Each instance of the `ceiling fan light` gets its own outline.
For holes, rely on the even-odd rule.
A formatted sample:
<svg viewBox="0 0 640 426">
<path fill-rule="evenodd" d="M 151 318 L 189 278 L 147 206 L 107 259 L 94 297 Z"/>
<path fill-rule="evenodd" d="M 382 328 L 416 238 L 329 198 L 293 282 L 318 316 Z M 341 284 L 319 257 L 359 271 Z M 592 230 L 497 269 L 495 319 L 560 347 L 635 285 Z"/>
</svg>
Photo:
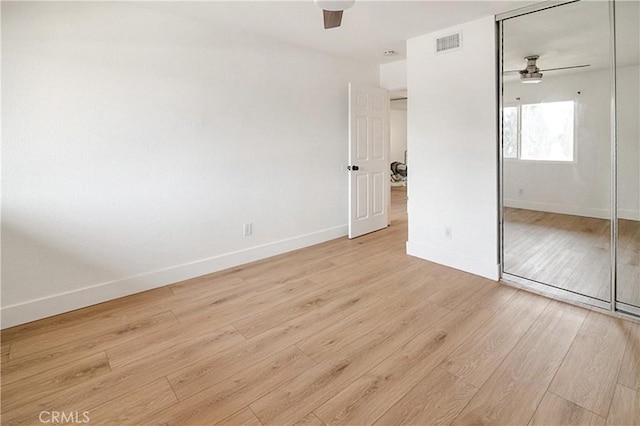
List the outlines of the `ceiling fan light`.
<svg viewBox="0 0 640 426">
<path fill-rule="evenodd" d="M 314 0 L 314 3 L 319 7 L 324 10 L 333 11 L 340 11 L 345 10 L 353 6 L 356 0 Z"/>
<path fill-rule="evenodd" d="M 526 84 L 535 83 L 540 83 L 542 80 L 543 74 L 538 72 L 534 72 L 536 73 L 521 73 L 520 75 L 520 79 L 522 83 L 528 83 Z"/>
</svg>

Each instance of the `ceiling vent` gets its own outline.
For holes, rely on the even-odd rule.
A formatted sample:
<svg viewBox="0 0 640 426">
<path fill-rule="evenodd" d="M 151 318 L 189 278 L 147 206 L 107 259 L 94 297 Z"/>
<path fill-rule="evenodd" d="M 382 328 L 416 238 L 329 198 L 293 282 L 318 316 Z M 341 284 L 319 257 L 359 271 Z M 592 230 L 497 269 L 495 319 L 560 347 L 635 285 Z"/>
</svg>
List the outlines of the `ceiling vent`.
<svg viewBox="0 0 640 426">
<path fill-rule="evenodd" d="M 442 37 L 436 39 L 436 53 L 442 53 L 460 49 L 461 48 L 462 40 L 461 32 L 456 33 Z"/>
</svg>

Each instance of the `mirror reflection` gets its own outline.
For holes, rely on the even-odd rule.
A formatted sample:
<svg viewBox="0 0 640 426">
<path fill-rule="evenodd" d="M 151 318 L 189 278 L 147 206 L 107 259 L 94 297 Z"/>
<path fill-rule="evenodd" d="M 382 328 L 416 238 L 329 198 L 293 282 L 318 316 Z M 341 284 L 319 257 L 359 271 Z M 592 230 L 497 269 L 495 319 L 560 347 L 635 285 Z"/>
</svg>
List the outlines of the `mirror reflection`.
<svg viewBox="0 0 640 426">
<path fill-rule="evenodd" d="M 618 143 L 617 182 L 618 212 L 617 300 L 620 309 L 640 315 L 640 119 L 640 66 L 640 2 L 616 2 L 616 64 L 617 90 L 616 94 Z"/>
<path fill-rule="evenodd" d="M 503 22 L 503 99 L 503 246 L 504 272 L 603 301 L 610 301 L 611 253 L 611 106 L 609 6 L 607 2 L 577 2 L 509 19 Z"/>
</svg>

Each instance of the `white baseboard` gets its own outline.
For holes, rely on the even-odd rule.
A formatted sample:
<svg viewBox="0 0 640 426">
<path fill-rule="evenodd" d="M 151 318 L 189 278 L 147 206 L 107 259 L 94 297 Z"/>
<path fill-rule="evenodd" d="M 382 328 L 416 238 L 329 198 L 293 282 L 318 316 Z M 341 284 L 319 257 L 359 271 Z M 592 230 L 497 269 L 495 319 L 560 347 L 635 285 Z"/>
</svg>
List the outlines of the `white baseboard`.
<svg viewBox="0 0 640 426">
<path fill-rule="evenodd" d="M 618 218 L 627 220 L 640 221 L 640 211 L 636 211 L 623 209 L 618 209 Z"/>
<path fill-rule="evenodd" d="M 89 306 L 118 298 L 219 271 L 280 254 L 317 244 L 347 235 L 347 224 L 328 229 L 266 244 L 166 268 L 113 281 L 98 284 L 71 291 L 8 306 L 1 307 L 1 328 L 6 328 Z"/>
<path fill-rule="evenodd" d="M 554 213 L 596 218 L 607 219 L 611 217 L 609 210 L 557 204 L 515 199 L 504 199 L 504 206 L 507 207 Z M 623 209 L 618 209 L 618 217 L 621 219 L 640 221 L 640 212 L 638 211 Z"/>
<path fill-rule="evenodd" d="M 500 269 L 499 264 L 480 260 L 444 250 L 440 248 L 414 242 L 408 241 L 406 245 L 407 254 L 413 256 L 457 269 L 497 281 L 500 275 Z"/>
</svg>

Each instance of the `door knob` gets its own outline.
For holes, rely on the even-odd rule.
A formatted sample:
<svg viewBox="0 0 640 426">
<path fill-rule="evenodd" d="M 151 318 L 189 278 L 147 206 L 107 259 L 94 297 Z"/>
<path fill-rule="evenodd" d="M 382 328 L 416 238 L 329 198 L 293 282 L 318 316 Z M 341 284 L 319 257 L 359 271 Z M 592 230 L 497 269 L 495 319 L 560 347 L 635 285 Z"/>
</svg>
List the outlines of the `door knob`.
<svg viewBox="0 0 640 426">
<path fill-rule="evenodd" d="M 347 169 L 351 171 L 357 171 L 359 170 L 359 166 L 355 165 L 351 166 L 347 166 Z"/>
</svg>

